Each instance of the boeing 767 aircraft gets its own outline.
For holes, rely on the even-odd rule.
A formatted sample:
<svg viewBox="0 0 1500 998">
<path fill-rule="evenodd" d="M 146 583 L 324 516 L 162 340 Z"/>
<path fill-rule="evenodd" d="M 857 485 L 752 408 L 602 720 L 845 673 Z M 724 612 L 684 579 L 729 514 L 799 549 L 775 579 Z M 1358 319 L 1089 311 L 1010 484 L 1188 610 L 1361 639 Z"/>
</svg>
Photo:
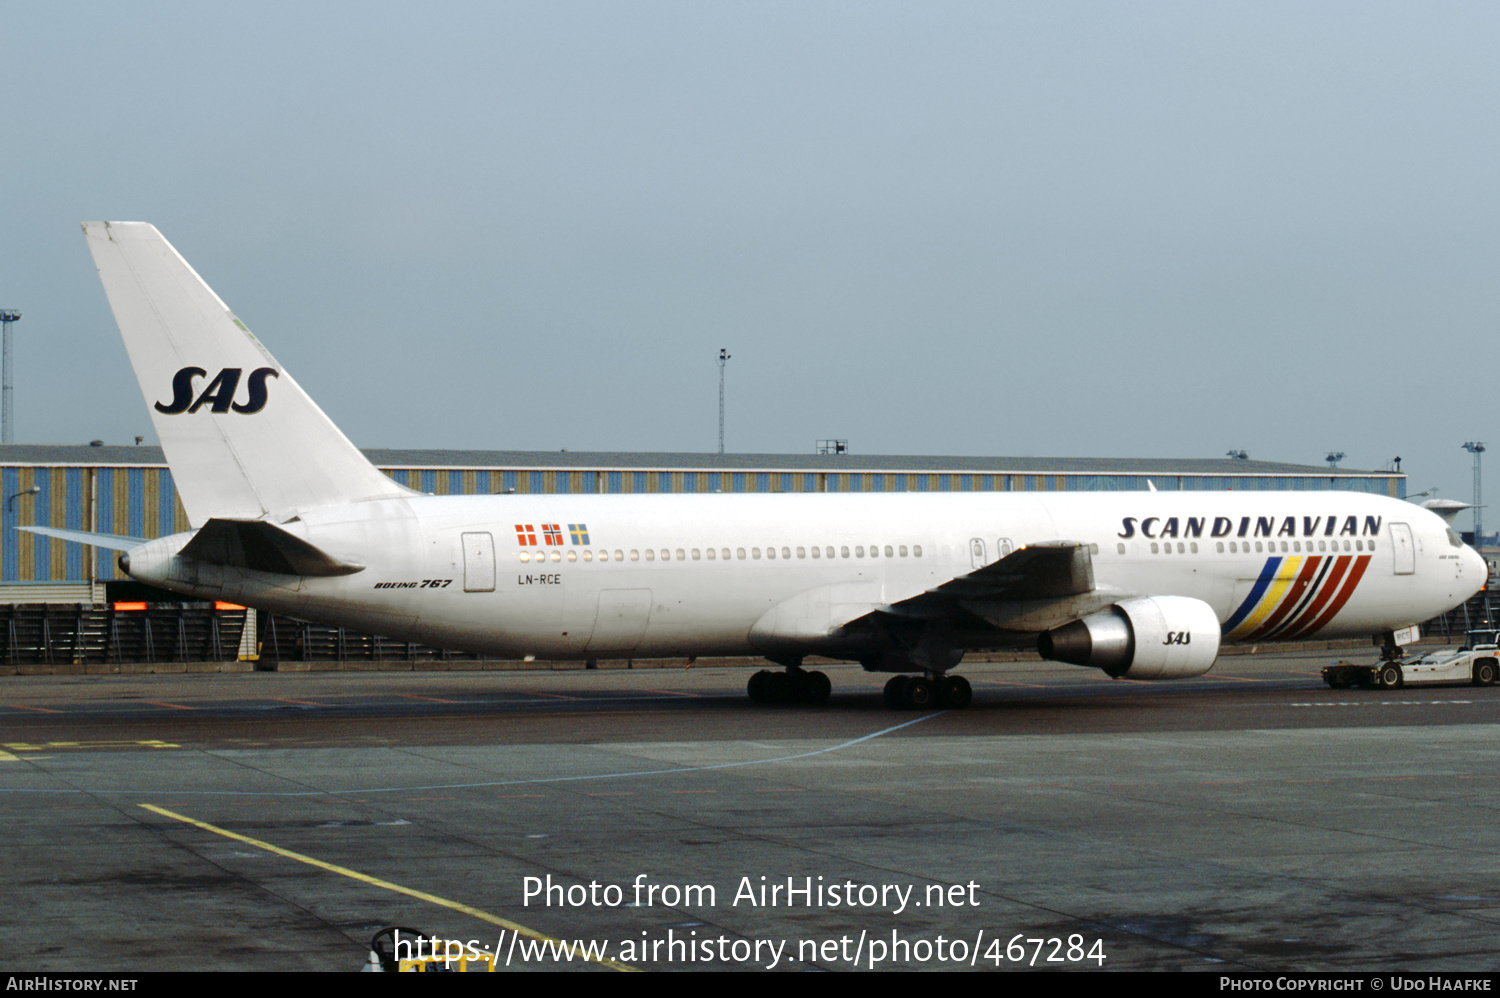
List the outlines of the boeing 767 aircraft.
<svg viewBox="0 0 1500 998">
<path fill-rule="evenodd" d="M 801 669 L 808 654 L 859 661 L 867 670 L 896 674 L 885 687 L 888 705 L 964 707 L 972 690 L 954 670 L 968 650 L 1034 645 L 1044 656 L 1135 679 L 1189 678 L 1209 671 L 1223 642 L 1373 636 L 1395 657 L 1399 631 L 1458 605 L 1486 582 L 1486 564 L 1434 513 L 1397 499 L 1350 492 L 947 493 L 430 496 L 410 491 L 373 467 L 152 225 L 135 222 L 89 222 L 83 229 L 193 529 L 154 540 L 36 527 L 44 535 L 121 550 L 120 565 L 135 579 L 192 597 L 223 600 L 417 642 L 502 656 L 560 660 L 616 657 L 762 655 L 783 670 L 761 670 L 749 683 L 759 702 L 823 701 L 830 691 L 826 675 Z"/>
</svg>

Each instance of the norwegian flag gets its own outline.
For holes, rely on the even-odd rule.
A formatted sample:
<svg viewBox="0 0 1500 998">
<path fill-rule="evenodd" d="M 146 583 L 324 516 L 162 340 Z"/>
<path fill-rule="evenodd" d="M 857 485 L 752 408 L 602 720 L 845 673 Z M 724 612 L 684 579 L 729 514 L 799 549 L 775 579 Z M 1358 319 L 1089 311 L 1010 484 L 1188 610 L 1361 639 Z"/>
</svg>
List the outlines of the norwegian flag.
<svg viewBox="0 0 1500 998">
<path fill-rule="evenodd" d="M 534 526 L 530 524 L 516 524 L 515 529 L 517 533 L 518 544 L 522 546 L 533 546 L 537 545 L 537 538 Z"/>
<path fill-rule="evenodd" d="M 563 545 L 563 536 L 560 524 L 542 524 L 544 542 L 548 545 Z"/>
</svg>

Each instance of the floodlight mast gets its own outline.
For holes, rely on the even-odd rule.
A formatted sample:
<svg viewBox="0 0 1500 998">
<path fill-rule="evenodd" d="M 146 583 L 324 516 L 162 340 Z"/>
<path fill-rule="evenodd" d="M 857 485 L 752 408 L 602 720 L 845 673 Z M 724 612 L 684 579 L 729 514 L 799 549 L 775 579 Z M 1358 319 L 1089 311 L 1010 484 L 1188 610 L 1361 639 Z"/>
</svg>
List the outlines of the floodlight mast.
<svg viewBox="0 0 1500 998">
<path fill-rule="evenodd" d="M 1464 449 L 1474 454 L 1473 481 L 1473 513 L 1474 547 L 1476 551 L 1480 550 L 1482 542 L 1482 454 L 1486 449 L 1483 442 L 1470 441 L 1462 445 Z"/>
</svg>

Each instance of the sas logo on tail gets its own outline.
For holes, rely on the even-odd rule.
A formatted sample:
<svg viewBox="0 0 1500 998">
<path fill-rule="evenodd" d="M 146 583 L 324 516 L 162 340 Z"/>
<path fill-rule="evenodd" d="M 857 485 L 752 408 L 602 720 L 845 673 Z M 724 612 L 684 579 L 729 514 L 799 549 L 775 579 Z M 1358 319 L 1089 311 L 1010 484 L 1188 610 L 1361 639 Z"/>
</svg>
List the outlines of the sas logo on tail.
<svg viewBox="0 0 1500 998">
<path fill-rule="evenodd" d="M 184 367 L 175 374 L 173 380 L 173 398 L 170 404 L 157 401 L 154 406 L 157 411 L 169 415 L 195 413 L 206 404 L 210 405 L 210 411 L 217 414 L 227 413 L 231 410 L 243 414 L 253 414 L 261 411 L 267 403 L 267 377 L 279 377 L 279 372 L 272 368 L 264 367 L 252 371 L 247 380 L 248 396 L 244 402 L 235 402 L 234 397 L 242 375 L 242 368 L 225 368 L 195 397 L 194 378 L 207 375 L 206 370 L 196 367 Z"/>
</svg>

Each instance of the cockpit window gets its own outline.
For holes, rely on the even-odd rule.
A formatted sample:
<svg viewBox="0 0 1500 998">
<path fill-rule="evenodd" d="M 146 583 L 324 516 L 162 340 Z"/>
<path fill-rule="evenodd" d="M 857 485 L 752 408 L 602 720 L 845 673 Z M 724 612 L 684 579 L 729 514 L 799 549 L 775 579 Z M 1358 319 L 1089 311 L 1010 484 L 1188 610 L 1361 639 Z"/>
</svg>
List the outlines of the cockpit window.
<svg viewBox="0 0 1500 998">
<path fill-rule="evenodd" d="M 1462 547 L 1463 543 L 1458 534 L 1449 526 L 1446 532 L 1450 545 L 1457 548 Z"/>
</svg>

